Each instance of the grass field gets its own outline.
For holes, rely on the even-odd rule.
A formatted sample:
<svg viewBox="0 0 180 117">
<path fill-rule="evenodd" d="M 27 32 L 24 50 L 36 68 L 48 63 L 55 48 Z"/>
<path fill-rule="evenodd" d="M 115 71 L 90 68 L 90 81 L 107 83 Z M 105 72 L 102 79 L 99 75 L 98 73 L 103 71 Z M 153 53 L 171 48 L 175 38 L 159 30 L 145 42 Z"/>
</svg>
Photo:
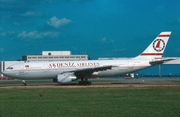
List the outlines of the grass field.
<svg viewBox="0 0 180 117">
<path fill-rule="evenodd" d="M 119 117 L 176 117 L 180 117 L 180 87 L 154 87 L 138 88 L 131 87 L 127 88 L 68 88 L 0 88 L 0 117 L 32 117 L 30 116 L 37 117 L 57 117 L 64 116 L 72 117 L 70 116 L 77 117 L 98 117 L 102 116 L 105 117 L 109 116 L 114 117 L 118 116 Z"/>
</svg>

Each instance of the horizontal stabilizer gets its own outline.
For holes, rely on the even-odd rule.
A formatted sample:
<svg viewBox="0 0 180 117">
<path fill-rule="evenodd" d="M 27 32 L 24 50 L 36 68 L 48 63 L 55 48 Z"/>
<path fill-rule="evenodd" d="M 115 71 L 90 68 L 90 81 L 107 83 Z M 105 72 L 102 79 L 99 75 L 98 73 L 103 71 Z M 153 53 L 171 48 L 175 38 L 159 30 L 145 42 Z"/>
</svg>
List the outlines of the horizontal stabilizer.
<svg viewBox="0 0 180 117">
<path fill-rule="evenodd" d="M 148 62 L 152 65 L 154 65 L 163 64 L 165 62 L 172 61 L 170 60 L 174 60 L 176 59 L 168 58 L 166 59 L 156 59 L 152 61 Z"/>
</svg>

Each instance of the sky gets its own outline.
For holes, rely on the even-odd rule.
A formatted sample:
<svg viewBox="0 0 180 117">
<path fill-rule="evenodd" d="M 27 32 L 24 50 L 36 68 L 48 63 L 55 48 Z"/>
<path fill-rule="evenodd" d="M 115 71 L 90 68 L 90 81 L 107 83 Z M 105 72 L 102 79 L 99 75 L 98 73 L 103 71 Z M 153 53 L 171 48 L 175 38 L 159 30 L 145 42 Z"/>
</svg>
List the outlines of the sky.
<svg viewBox="0 0 180 117">
<path fill-rule="evenodd" d="M 88 54 L 93 59 L 105 57 L 133 57 L 139 55 L 152 41 L 161 31 L 173 31 L 168 44 L 168 45 L 164 54 L 165 57 L 180 57 L 180 13 L 179 0 L 127 0 L 0 0 L 0 60 L 4 61 L 21 59 L 23 55 L 36 54 L 41 54 L 42 51 L 70 51 L 74 54 Z"/>
</svg>

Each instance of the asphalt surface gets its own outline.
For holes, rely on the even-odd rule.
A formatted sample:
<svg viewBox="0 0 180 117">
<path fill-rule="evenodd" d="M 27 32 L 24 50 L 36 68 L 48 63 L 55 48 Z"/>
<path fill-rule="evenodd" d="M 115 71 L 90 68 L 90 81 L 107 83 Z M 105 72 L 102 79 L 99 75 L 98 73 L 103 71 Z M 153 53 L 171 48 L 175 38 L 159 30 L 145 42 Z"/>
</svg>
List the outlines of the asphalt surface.
<svg viewBox="0 0 180 117">
<path fill-rule="evenodd" d="M 92 85 L 80 85 L 76 82 L 74 82 L 66 84 L 62 84 L 54 83 L 50 80 L 44 80 L 46 81 L 41 80 L 33 81 L 26 81 L 27 85 L 28 86 L 22 86 L 22 84 L 20 80 L 2 81 L 0 81 L 0 88 L 25 88 L 23 87 L 32 88 L 41 88 L 45 87 L 54 88 L 77 88 L 100 87 L 147 87 L 152 86 L 150 87 L 163 86 L 180 86 L 180 78 L 148 78 L 130 79 L 126 79 L 118 78 L 120 79 L 108 78 L 102 78 L 98 79 L 90 80 L 92 83 Z"/>
</svg>

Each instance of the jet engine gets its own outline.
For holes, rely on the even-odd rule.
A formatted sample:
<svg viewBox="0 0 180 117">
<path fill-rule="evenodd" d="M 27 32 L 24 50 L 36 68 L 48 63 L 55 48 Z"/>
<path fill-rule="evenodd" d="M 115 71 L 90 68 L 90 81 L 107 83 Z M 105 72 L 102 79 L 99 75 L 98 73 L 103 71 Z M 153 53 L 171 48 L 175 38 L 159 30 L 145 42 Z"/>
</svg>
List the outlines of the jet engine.
<svg viewBox="0 0 180 117">
<path fill-rule="evenodd" d="M 77 79 L 76 75 L 75 77 L 73 73 L 65 73 L 57 75 L 57 78 L 53 79 L 53 82 L 62 83 L 67 83 L 73 81 Z"/>
</svg>

